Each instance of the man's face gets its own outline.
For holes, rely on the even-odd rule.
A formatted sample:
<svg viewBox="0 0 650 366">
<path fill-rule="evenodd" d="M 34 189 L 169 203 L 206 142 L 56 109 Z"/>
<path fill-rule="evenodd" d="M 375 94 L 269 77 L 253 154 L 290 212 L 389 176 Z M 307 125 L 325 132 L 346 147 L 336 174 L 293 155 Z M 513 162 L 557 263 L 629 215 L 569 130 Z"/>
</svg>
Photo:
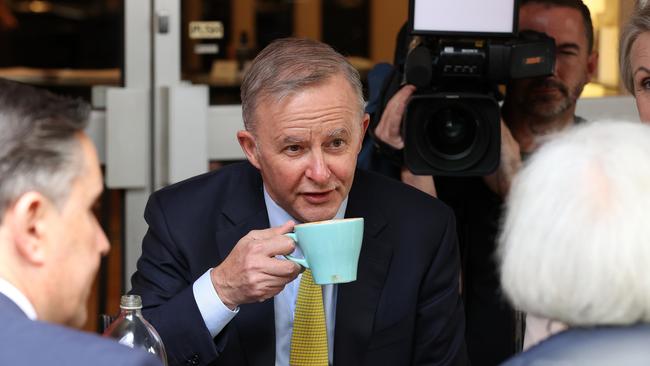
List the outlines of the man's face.
<svg viewBox="0 0 650 366">
<path fill-rule="evenodd" d="M 49 286 L 45 287 L 49 290 L 50 308 L 54 312 L 55 322 L 76 327 L 82 326 L 87 318 L 86 304 L 94 278 L 99 266 L 101 256 L 108 252 L 109 246 L 107 239 L 92 211 L 94 204 L 103 190 L 102 177 L 97 156 L 91 141 L 84 135 L 78 135 L 83 156 L 82 169 L 78 177 L 74 179 L 67 201 L 60 209 L 51 210 L 50 223 L 51 234 L 50 241 L 51 254 L 47 263 L 49 276 Z"/>
<path fill-rule="evenodd" d="M 368 115 L 360 116 L 356 95 L 343 76 L 334 76 L 324 82 L 293 94 L 276 103 L 260 103 L 256 112 L 256 124 L 254 132 L 240 131 L 238 138 L 250 162 L 260 170 L 266 188 L 271 198 L 296 219 L 302 222 L 320 221 L 333 218 L 352 185 L 357 158 L 368 121 Z"/>
<path fill-rule="evenodd" d="M 548 120 L 552 120 L 567 115 L 573 116 L 575 104 L 582 91 L 585 84 L 589 82 L 595 70 L 597 58 L 596 54 L 589 50 L 585 27 L 580 11 L 572 8 L 535 3 L 530 3 L 520 7 L 519 18 L 519 31 L 532 30 L 545 33 L 555 39 L 556 51 L 556 60 L 555 71 L 553 76 L 512 81 L 508 88 L 508 92 L 517 106 L 523 110 L 526 114 Z"/>
</svg>

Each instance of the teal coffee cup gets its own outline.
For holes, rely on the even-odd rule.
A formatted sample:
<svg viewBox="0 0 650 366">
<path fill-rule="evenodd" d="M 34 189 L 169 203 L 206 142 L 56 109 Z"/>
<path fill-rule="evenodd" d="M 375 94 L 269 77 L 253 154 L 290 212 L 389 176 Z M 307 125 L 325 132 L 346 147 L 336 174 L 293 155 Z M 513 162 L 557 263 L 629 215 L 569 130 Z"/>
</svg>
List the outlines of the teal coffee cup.
<svg viewBox="0 0 650 366">
<path fill-rule="evenodd" d="M 351 282 L 356 280 L 357 274 L 357 267 L 363 238 L 364 218 L 346 218 L 300 224 L 294 227 L 294 232 L 286 234 L 294 240 L 304 255 L 304 259 L 296 258 L 292 256 L 286 256 L 286 258 L 295 262 L 306 268 L 311 269 L 315 283 L 320 285 Z"/>
</svg>

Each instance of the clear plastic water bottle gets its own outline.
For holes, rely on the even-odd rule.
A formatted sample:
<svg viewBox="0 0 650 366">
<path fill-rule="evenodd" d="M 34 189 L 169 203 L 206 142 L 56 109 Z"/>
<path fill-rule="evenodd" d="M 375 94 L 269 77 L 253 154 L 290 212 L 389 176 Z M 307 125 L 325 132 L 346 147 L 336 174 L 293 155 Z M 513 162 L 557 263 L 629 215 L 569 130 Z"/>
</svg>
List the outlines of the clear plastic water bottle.
<svg viewBox="0 0 650 366">
<path fill-rule="evenodd" d="M 162 361 L 163 365 L 168 366 L 167 357 L 163 343 L 159 335 L 153 326 L 149 322 L 145 320 L 141 313 L 142 301 L 140 295 L 122 295 L 120 303 L 121 311 L 117 319 L 110 324 L 103 334 L 104 336 L 116 339 L 122 344 L 134 348 L 138 348 L 154 355 Z"/>
</svg>

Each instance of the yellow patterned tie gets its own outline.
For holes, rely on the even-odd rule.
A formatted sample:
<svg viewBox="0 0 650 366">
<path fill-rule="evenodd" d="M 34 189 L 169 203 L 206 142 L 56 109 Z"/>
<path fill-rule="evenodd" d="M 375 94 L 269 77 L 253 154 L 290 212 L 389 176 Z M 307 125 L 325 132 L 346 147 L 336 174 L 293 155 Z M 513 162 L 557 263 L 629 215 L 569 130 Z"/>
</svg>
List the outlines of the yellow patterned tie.
<svg viewBox="0 0 650 366">
<path fill-rule="evenodd" d="M 321 286 L 314 283 L 311 271 L 307 268 L 303 273 L 299 288 L 294 317 L 293 330 L 291 342 L 290 363 L 291 366 L 328 366 L 328 347 L 326 325 Z"/>
</svg>

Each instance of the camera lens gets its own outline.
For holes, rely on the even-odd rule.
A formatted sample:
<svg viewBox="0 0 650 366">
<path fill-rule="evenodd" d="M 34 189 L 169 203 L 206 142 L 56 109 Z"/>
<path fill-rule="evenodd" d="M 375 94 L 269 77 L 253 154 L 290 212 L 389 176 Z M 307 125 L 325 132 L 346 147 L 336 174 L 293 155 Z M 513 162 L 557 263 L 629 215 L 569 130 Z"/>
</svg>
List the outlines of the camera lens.
<svg viewBox="0 0 650 366">
<path fill-rule="evenodd" d="M 405 143 L 404 158 L 407 167 L 416 174 L 428 174 L 458 176 L 489 173 L 495 169 L 499 159 L 500 136 L 499 127 L 499 105 L 493 97 L 484 95 L 464 93 L 438 93 L 425 95 L 414 95 L 407 105 L 403 133 Z"/>
<path fill-rule="evenodd" d="M 477 138 L 477 121 L 472 114 L 464 108 L 456 106 L 448 106 L 437 110 L 426 122 L 424 130 L 431 152 L 443 158 L 450 159 L 460 159 L 468 155 L 471 151 Z"/>
</svg>

